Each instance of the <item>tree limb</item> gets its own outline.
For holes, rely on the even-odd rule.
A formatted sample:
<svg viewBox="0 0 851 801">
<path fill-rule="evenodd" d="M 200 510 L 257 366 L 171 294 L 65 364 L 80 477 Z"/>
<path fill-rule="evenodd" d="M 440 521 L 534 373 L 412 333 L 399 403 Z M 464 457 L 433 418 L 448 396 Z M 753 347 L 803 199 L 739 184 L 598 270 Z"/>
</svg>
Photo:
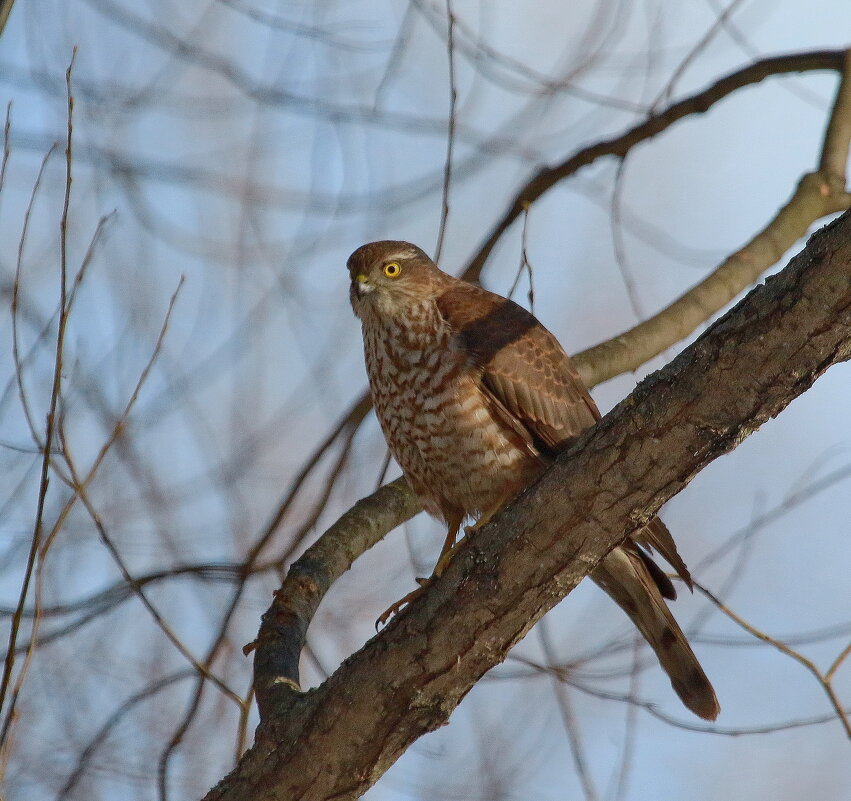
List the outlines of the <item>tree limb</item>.
<svg viewBox="0 0 851 801">
<path fill-rule="evenodd" d="M 809 388 L 831 365 L 851 358 L 851 213 L 847 213 L 816 234 L 786 269 L 755 289 L 666 367 L 644 380 L 631 395 L 564 453 L 543 477 L 465 543 L 442 576 L 419 599 L 344 664 L 320 687 L 302 694 L 284 676 L 275 681 L 275 633 L 260 633 L 258 691 L 264 712 L 255 742 L 234 771 L 205 797 L 210 801 L 246 799 L 354 799 L 367 790 L 417 737 L 446 723 L 450 714 L 479 678 L 500 661 L 540 618 L 570 592 L 610 549 L 646 522 L 705 466 L 731 449 Z M 275 603 L 265 620 L 275 622 Z"/>
<path fill-rule="evenodd" d="M 389 532 L 422 510 L 404 478 L 399 478 L 358 502 L 327 530 L 290 568 L 281 589 L 276 592 L 273 606 L 264 614 L 258 640 L 246 647 L 246 651 L 256 649 L 254 665 L 254 686 L 262 716 L 267 713 L 267 701 L 273 697 L 276 685 L 282 684 L 299 689 L 299 659 L 304 645 L 307 628 L 327 590 L 348 569 L 356 558 L 376 544 Z"/>
</svg>

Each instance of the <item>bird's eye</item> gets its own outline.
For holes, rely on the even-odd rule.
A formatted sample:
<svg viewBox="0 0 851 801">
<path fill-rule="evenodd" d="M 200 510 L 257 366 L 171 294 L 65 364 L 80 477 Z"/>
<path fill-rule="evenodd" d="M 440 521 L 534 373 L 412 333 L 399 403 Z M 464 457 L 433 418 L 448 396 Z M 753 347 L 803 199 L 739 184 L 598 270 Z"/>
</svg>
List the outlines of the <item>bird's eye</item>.
<svg viewBox="0 0 851 801">
<path fill-rule="evenodd" d="M 398 263 L 394 262 L 390 262 L 384 266 L 384 273 L 387 277 L 392 278 L 398 277 L 401 272 L 401 267 Z"/>
</svg>

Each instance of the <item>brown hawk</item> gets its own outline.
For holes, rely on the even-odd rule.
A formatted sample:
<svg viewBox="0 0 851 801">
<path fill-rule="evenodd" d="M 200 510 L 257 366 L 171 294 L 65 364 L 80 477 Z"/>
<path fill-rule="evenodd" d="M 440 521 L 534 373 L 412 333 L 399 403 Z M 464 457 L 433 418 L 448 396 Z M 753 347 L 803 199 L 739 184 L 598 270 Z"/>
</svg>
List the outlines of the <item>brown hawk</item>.
<svg viewBox="0 0 851 801">
<path fill-rule="evenodd" d="M 351 304 L 362 325 L 366 363 L 375 409 L 390 450 L 425 509 L 448 524 L 448 534 L 435 573 L 440 573 L 451 551 L 463 520 L 474 516 L 481 523 L 533 481 L 574 437 L 600 419 L 600 413 L 570 360 L 553 335 L 534 316 L 510 300 L 442 272 L 420 248 L 402 241 L 381 241 L 359 247 L 348 260 Z M 677 597 L 671 581 L 644 549 L 657 549 L 690 588 L 691 578 L 666 527 L 658 518 L 608 554 L 592 572 L 590 577 L 621 606 L 653 648 L 683 703 L 700 717 L 714 721 L 720 709 L 712 687 L 664 600 Z"/>
</svg>

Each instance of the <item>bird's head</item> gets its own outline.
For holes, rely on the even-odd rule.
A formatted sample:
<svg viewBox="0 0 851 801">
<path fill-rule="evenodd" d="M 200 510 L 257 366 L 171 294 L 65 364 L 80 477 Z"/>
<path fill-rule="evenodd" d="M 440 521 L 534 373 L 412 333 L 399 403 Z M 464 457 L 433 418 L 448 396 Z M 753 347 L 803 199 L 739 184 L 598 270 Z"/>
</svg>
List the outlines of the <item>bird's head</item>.
<svg viewBox="0 0 851 801">
<path fill-rule="evenodd" d="M 370 313 L 386 319 L 407 316 L 415 305 L 432 299 L 442 292 L 446 282 L 450 280 L 418 246 L 402 241 L 380 241 L 363 245 L 352 253 L 347 263 L 351 279 L 350 298 L 355 314 L 362 319 Z"/>
</svg>

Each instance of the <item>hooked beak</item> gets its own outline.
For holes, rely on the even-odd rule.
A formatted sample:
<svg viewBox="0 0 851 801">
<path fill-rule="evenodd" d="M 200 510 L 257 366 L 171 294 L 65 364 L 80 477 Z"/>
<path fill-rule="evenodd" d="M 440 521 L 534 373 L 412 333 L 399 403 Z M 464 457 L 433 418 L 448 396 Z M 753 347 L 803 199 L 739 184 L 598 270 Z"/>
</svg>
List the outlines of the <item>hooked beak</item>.
<svg viewBox="0 0 851 801">
<path fill-rule="evenodd" d="M 365 295 L 368 294 L 374 290 L 374 286 L 369 282 L 367 276 L 361 273 L 354 277 L 351 284 L 352 292 L 359 300 Z"/>
</svg>

